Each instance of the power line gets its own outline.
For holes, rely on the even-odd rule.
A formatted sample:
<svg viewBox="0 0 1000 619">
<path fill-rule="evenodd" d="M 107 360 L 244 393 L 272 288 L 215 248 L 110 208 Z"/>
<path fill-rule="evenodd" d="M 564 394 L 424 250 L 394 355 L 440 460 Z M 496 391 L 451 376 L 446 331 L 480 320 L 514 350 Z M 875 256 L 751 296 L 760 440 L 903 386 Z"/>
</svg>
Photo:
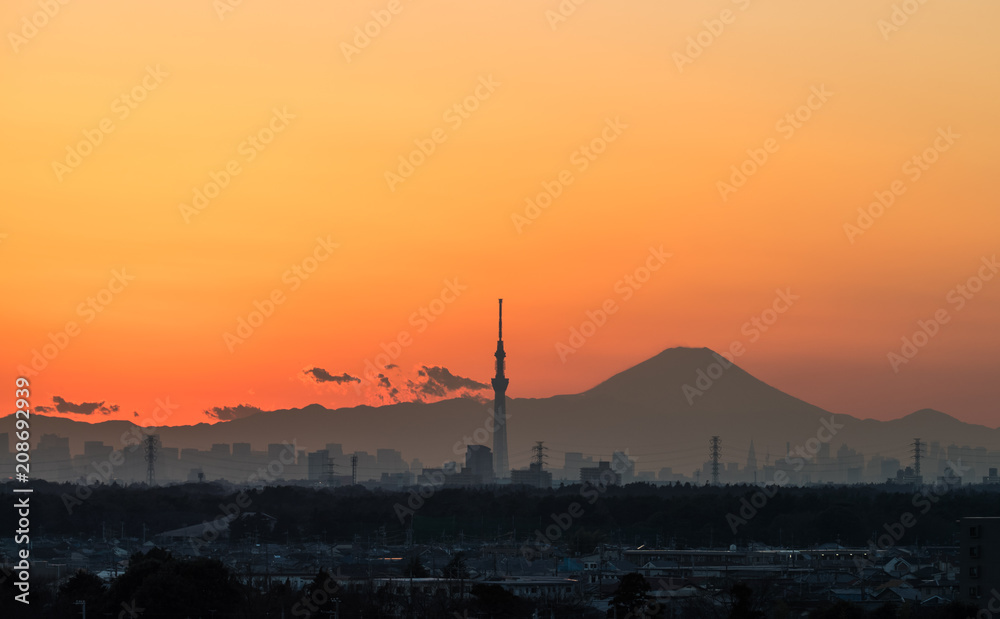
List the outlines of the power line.
<svg viewBox="0 0 1000 619">
<path fill-rule="evenodd" d="M 544 452 L 548 448 L 544 446 L 544 441 L 537 441 L 535 447 L 532 448 L 535 453 L 534 460 L 537 465 L 539 470 L 542 470 L 544 466 L 544 461 L 548 456 Z"/>
</svg>

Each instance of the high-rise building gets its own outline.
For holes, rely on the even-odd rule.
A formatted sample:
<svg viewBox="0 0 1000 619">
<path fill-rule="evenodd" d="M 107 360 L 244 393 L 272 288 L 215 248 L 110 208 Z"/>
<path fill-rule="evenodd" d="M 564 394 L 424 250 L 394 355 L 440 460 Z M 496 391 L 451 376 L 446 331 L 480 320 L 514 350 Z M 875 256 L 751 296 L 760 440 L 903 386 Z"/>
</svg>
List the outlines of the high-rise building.
<svg viewBox="0 0 1000 619">
<path fill-rule="evenodd" d="M 370 454 L 365 451 L 357 451 L 352 454 L 357 458 L 357 478 L 358 482 L 367 481 L 380 478 L 381 471 L 378 470 L 378 462 L 376 454 Z"/>
<path fill-rule="evenodd" d="M 621 485 L 622 481 L 622 476 L 612 468 L 611 463 L 606 461 L 599 461 L 597 467 L 585 467 L 580 469 L 580 480 L 582 484 L 603 487 L 611 485 Z"/>
<path fill-rule="evenodd" d="M 308 453 L 307 458 L 308 467 L 307 470 L 307 478 L 311 481 L 318 481 L 325 480 L 327 476 L 327 471 L 329 459 L 327 450 L 319 450 L 317 451 Z"/>
<path fill-rule="evenodd" d="M 83 456 L 89 461 L 97 460 L 97 461 L 109 459 L 113 449 L 111 445 L 106 445 L 101 441 L 84 441 L 84 447 Z"/>
<path fill-rule="evenodd" d="M 571 480 L 579 480 L 580 473 L 580 469 L 586 466 L 594 466 L 594 459 L 590 457 L 584 457 L 581 452 L 566 452 L 564 460 L 564 478 Z"/>
<path fill-rule="evenodd" d="M 376 450 L 377 467 L 380 473 L 387 473 L 392 474 L 406 471 L 408 468 L 399 451 L 391 449 L 380 448 Z"/>
<path fill-rule="evenodd" d="M 465 467 L 478 481 L 473 483 L 489 484 L 494 482 L 493 454 L 489 447 L 482 445 L 468 445 L 466 454 Z"/>
<path fill-rule="evenodd" d="M 37 476 L 56 481 L 64 481 L 71 478 L 72 474 L 71 459 L 69 444 L 69 438 L 51 434 L 43 434 L 34 450 L 32 461 L 32 472 L 39 471 Z"/>
<path fill-rule="evenodd" d="M 539 488 L 548 489 L 552 487 L 552 472 L 544 470 L 542 463 L 532 462 L 527 470 L 511 470 L 511 483 L 517 485 L 526 485 Z"/>
<path fill-rule="evenodd" d="M 495 356 L 495 365 L 496 375 L 491 381 L 495 396 L 494 404 L 493 433 L 493 442 L 494 474 L 497 479 L 507 479 L 509 475 L 508 452 L 506 420 L 506 390 L 510 381 L 505 377 L 505 354 L 502 337 L 502 299 L 499 299 L 498 341 Z"/>
<path fill-rule="evenodd" d="M 415 475 L 420 475 L 424 468 L 423 462 L 416 458 L 412 460 L 409 466 L 411 472 Z"/>
<path fill-rule="evenodd" d="M 612 457 L 612 463 L 614 470 L 620 474 L 621 482 L 627 484 L 635 481 L 635 461 L 630 458 L 625 451 L 614 451 Z"/>
<path fill-rule="evenodd" d="M 289 447 L 284 444 L 277 443 L 273 443 L 267 445 L 267 456 L 270 461 L 279 460 L 284 456 L 285 460 L 289 459 L 289 455 L 285 452 L 289 451 Z"/>
<path fill-rule="evenodd" d="M 245 459 L 251 457 L 251 443 L 232 443 L 232 456 Z"/>
<path fill-rule="evenodd" d="M 984 608 L 990 603 L 996 591 L 995 586 L 1000 580 L 1000 517 L 966 517 L 959 520 L 960 551 L 959 556 L 960 573 L 958 577 L 960 600 Z"/>
</svg>

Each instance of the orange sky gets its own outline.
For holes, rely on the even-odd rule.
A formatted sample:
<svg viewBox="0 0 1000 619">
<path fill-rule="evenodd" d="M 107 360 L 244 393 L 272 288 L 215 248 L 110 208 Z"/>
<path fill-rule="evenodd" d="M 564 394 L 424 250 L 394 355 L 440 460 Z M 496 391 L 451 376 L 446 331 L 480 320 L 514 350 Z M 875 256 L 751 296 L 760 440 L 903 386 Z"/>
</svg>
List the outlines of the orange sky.
<svg viewBox="0 0 1000 619">
<path fill-rule="evenodd" d="M 992 1 L 928 2 L 908 16 L 889 1 L 853 0 L 821 4 L 791 1 L 588 1 L 558 20 L 559 1 L 244 2 L 225 12 L 226 1 L 68 3 L 49 17 L 35 1 L 7 0 L 0 11 L 7 47 L 1 55 L 3 135 L 0 232 L 2 360 L 8 384 L 50 345 L 43 369 L 32 374 L 33 404 L 104 402 L 110 419 L 149 415 L 160 399 L 179 406 L 167 423 L 202 422 L 204 409 L 245 403 L 265 409 L 378 401 L 375 389 L 313 382 L 303 369 L 355 376 L 403 331 L 409 342 L 394 359 L 396 384 L 423 366 L 443 366 L 460 376 L 488 383 L 495 340 L 496 297 L 504 296 L 510 397 L 535 397 L 579 391 L 672 345 L 746 348 L 738 364 L 781 390 L 835 412 L 889 419 L 929 406 L 973 422 L 997 426 L 1000 278 L 970 282 L 977 292 L 953 296 L 998 251 L 997 114 L 1000 102 L 1000 5 Z M 940 309 L 949 320 L 896 373 L 888 356 Z M 617 311 L 570 355 L 556 346 L 606 302 Z M 799 297 L 759 338 L 742 326 L 774 303 L 779 288 Z M 224 338 L 274 291 L 282 300 L 244 342 Z M 442 294 L 447 279 L 464 287 L 430 323 L 410 318 Z M 884 214 L 859 223 L 859 212 L 895 184 L 898 195 Z M 750 156 L 766 157 L 740 186 L 721 187 Z M 638 289 L 623 282 L 647 263 L 658 267 Z M 543 210 L 527 208 L 544 190 L 558 193 Z M 216 196 L 194 208 L 196 189 Z M 213 176 L 227 186 L 213 194 Z"/>
</svg>

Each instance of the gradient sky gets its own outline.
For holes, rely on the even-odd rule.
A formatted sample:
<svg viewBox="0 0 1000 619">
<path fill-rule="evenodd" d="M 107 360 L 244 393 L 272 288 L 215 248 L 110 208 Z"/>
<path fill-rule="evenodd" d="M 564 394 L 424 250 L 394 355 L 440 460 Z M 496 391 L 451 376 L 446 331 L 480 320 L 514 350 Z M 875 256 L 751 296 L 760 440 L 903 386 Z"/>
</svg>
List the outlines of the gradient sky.
<svg viewBox="0 0 1000 619">
<path fill-rule="evenodd" d="M 246 404 L 265 409 L 388 401 L 376 387 L 317 383 L 304 369 L 355 376 L 403 331 L 409 338 L 390 377 L 398 387 L 425 365 L 485 383 L 492 372 L 497 297 L 505 297 L 505 336 L 512 398 L 578 392 L 671 346 L 746 347 L 738 364 L 769 384 L 833 412 L 888 420 L 930 406 L 971 422 L 997 426 L 1000 277 L 975 283 L 960 309 L 954 292 L 998 252 L 1000 217 L 996 179 L 1000 99 L 1000 5 L 990 0 L 926 3 L 889 30 L 895 3 L 886 0 L 688 2 L 590 0 L 557 22 L 558 1 L 244 2 L 220 15 L 220 1 L 70 3 L 48 18 L 34 1 L 7 0 L 0 11 L 7 47 L 1 55 L 3 147 L 0 151 L 1 366 L 9 384 L 52 339 L 66 344 L 32 377 L 34 405 L 105 403 L 88 418 L 146 418 L 162 400 L 178 406 L 168 424 L 203 422 L 205 409 Z M 896 373 L 888 356 L 939 310 L 949 319 Z M 223 339 L 276 289 L 284 300 L 241 344 Z M 606 302 L 618 310 L 570 355 L 556 347 Z M 229 164 L 240 170 L 203 210 L 185 214 L 181 207 Z M 758 338 L 744 325 L 772 306 L 780 288 L 800 297 Z M 856 234 L 844 228 L 896 181 L 902 195 Z M 749 156 L 769 145 L 773 151 L 738 190 L 721 195 L 720 187 Z M 401 182 L 386 181 L 412 149 L 438 136 L 433 151 Z M 442 296 L 447 279 L 466 287 L 427 325 L 410 317 Z M 624 283 L 661 247 L 670 255 L 637 290 Z M 560 194 L 528 220 L 525 202 L 543 192 L 545 182 Z M 74 168 L 66 160 L 86 133 L 102 138 Z M 260 151 L 243 142 L 273 123 L 278 130 Z M 590 159 L 578 151 L 603 134 L 615 139 Z M 936 160 L 915 179 L 912 158 L 927 151 Z M 135 279 L 100 296 L 117 270 Z M 283 275 L 295 265 L 317 268 L 306 280 Z M 338 246 L 313 265 L 320 237 Z M 793 126 L 782 118 L 797 111 L 808 119 Z"/>
</svg>

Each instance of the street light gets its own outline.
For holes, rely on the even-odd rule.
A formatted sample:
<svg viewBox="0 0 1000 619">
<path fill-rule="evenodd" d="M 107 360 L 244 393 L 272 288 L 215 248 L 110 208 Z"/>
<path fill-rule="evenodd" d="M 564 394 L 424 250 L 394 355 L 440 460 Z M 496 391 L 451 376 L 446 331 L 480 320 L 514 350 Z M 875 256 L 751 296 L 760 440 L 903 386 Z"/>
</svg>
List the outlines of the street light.
<svg viewBox="0 0 1000 619">
<path fill-rule="evenodd" d="M 84 600 L 76 600 L 73 604 L 82 606 L 82 619 L 86 619 L 86 601 Z"/>
</svg>

